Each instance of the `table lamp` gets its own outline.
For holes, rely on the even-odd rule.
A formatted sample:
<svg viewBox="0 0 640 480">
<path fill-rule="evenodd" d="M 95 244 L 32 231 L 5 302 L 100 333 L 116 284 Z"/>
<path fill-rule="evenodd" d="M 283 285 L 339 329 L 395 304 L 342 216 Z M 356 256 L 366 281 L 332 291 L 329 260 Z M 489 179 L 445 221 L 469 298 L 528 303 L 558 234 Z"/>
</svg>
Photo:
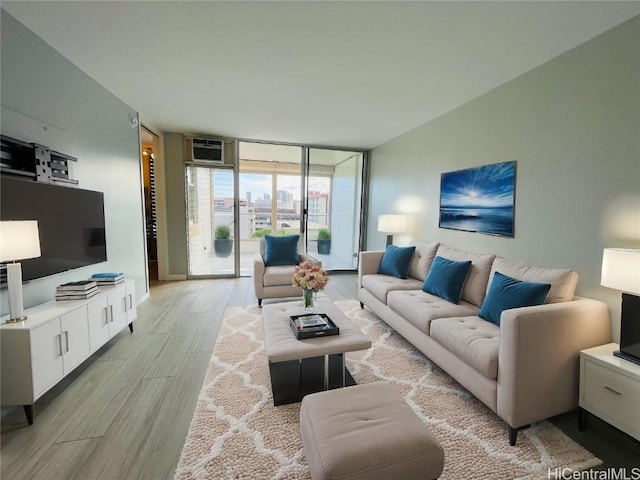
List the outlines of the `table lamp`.
<svg viewBox="0 0 640 480">
<path fill-rule="evenodd" d="M 26 221 L 0 221 L 0 262 L 14 262 L 6 264 L 9 307 L 11 317 L 6 321 L 9 323 L 23 321 L 27 318 L 24 314 L 23 306 L 22 275 L 21 264 L 17 261 L 41 256 L 38 222 L 34 220 Z"/>
<path fill-rule="evenodd" d="M 386 247 L 393 243 L 393 233 L 402 233 L 406 231 L 406 215 L 390 214 L 385 214 L 378 217 L 378 231 L 385 233 L 387 233 Z"/>
<path fill-rule="evenodd" d="M 601 285 L 607 287 L 622 291 L 621 323 L 620 338 L 620 350 L 613 354 L 636 363 L 640 363 L 640 295 L 640 257 L 640 250 L 611 248 L 605 248 L 603 255 Z"/>
</svg>

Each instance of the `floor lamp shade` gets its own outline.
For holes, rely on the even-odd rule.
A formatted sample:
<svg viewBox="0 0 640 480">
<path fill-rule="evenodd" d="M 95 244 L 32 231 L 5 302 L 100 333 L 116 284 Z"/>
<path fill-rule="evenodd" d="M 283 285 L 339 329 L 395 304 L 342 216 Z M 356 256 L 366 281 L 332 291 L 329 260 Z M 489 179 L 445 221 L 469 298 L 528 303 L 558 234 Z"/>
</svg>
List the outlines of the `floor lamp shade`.
<svg viewBox="0 0 640 480">
<path fill-rule="evenodd" d="M 23 315 L 22 274 L 21 264 L 16 262 L 20 260 L 39 257 L 41 255 L 38 225 L 37 221 L 0 221 L 0 262 L 15 262 L 7 264 L 7 280 L 10 317 L 10 321 L 18 321 L 26 319 Z"/>
<path fill-rule="evenodd" d="M 378 217 L 378 231 L 381 232 L 387 233 L 387 247 L 393 243 L 393 233 L 402 233 L 406 231 L 406 215 L 390 214 L 385 214 Z"/>
</svg>

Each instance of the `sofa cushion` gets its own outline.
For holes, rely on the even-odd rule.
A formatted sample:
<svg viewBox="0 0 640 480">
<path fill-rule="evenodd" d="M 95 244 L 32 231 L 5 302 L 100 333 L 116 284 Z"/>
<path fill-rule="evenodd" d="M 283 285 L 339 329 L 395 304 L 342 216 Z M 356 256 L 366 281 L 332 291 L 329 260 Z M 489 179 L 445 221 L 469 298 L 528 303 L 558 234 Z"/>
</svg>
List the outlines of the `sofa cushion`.
<svg viewBox="0 0 640 480">
<path fill-rule="evenodd" d="M 430 327 L 430 336 L 441 345 L 454 354 L 470 366 L 485 376 L 490 379 L 497 379 L 500 329 L 497 325 L 486 321 L 476 316 L 432 320 Z"/>
<path fill-rule="evenodd" d="M 470 260 L 472 263 L 461 294 L 461 299 L 480 307 L 484 299 L 487 289 L 492 264 L 495 258 L 494 254 L 480 254 L 472 253 L 448 247 L 441 244 L 438 248 L 436 255 L 455 261 L 463 261 Z"/>
<path fill-rule="evenodd" d="M 503 274 L 522 281 L 541 283 L 550 283 L 551 287 L 546 299 L 544 303 L 556 303 L 574 300 L 573 299 L 578 279 L 578 273 L 569 269 L 560 269 L 542 268 L 512 261 L 498 256 L 493 263 L 491 279 L 493 278 L 493 273 L 497 271 Z"/>
<path fill-rule="evenodd" d="M 272 266 L 266 267 L 263 277 L 263 286 L 273 286 L 292 285 L 292 281 L 294 273 L 295 266 L 291 265 L 285 266 Z"/>
<path fill-rule="evenodd" d="M 493 323 L 500 326 L 500 318 L 503 310 L 538 305 L 542 305 L 544 302 L 550 289 L 551 285 L 547 283 L 537 283 L 520 281 L 502 274 L 499 272 L 494 272 L 490 286 L 479 313 L 480 317 Z"/>
<path fill-rule="evenodd" d="M 399 279 L 393 276 L 377 274 L 371 274 L 362 276 L 362 286 L 370 293 L 383 303 L 387 304 L 387 295 L 390 291 L 399 290 L 421 290 L 422 282 L 416 279 L 409 278 L 405 279 Z"/>
<path fill-rule="evenodd" d="M 265 249 L 264 260 L 266 266 L 285 265 L 296 265 L 299 263 L 298 244 L 300 236 L 298 235 L 287 235 L 281 236 L 265 235 Z"/>
<path fill-rule="evenodd" d="M 455 304 L 459 304 L 462 289 L 471 265 L 471 261 L 454 261 L 436 255 L 422 288 L 425 292 L 433 294 L 443 298 Z"/>
<path fill-rule="evenodd" d="M 419 279 L 424 281 L 435 257 L 439 243 L 430 243 L 422 241 L 412 241 L 411 244 L 415 244 L 415 251 L 411 260 L 409 271 L 409 276 Z"/>
<path fill-rule="evenodd" d="M 430 334 L 430 321 L 442 318 L 477 315 L 479 308 L 464 301 L 457 305 L 447 301 L 440 297 L 420 290 L 402 291 L 389 291 L 387 298 L 387 303 L 390 309 L 401 316 L 407 321 L 426 334 Z"/>
<path fill-rule="evenodd" d="M 405 247 L 399 247 L 392 245 L 388 245 L 382 258 L 378 273 L 381 274 L 391 275 L 401 279 L 406 279 L 408 276 L 411 259 L 415 250 L 415 246 Z"/>
</svg>

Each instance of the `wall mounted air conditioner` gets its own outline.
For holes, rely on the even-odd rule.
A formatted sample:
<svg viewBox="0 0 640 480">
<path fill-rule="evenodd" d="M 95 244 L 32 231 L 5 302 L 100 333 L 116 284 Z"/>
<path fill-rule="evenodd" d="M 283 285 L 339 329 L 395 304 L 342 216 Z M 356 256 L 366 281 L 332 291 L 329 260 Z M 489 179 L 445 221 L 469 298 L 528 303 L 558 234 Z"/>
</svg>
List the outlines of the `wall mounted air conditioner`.
<svg viewBox="0 0 640 480">
<path fill-rule="evenodd" d="M 186 160 L 190 162 L 204 164 L 212 164 L 219 165 L 224 164 L 224 143 L 220 140 L 197 138 L 185 138 L 186 150 Z"/>
</svg>

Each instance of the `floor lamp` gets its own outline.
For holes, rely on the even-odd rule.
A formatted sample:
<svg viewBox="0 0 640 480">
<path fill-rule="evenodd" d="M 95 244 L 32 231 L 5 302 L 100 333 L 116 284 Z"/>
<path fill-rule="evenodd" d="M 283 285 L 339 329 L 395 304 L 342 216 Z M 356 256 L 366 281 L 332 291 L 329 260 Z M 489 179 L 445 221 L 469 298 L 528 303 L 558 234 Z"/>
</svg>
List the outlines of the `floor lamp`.
<svg viewBox="0 0 640 480">
<path fill-rule="evenodd" d="M 386 246 L 393 244 L 393 233 L 402 233 L 406 231 L 406 215 L 390 214 L 386 214 L 378 216 L 378 231 L 382 232 L 387 234 Z"/>
<path fill-rule="evenodd" d="M 0 262 L 13 262 L 6 264 L 8 294 L 10 317 L 6 322 L 11 323 L 27 320 L 24 315 L 22 283 L 22 268 L 18 260 L 40 257 L 41 253 L 38 226 L 38 221 L 0 221 Z"/>
</svg>

